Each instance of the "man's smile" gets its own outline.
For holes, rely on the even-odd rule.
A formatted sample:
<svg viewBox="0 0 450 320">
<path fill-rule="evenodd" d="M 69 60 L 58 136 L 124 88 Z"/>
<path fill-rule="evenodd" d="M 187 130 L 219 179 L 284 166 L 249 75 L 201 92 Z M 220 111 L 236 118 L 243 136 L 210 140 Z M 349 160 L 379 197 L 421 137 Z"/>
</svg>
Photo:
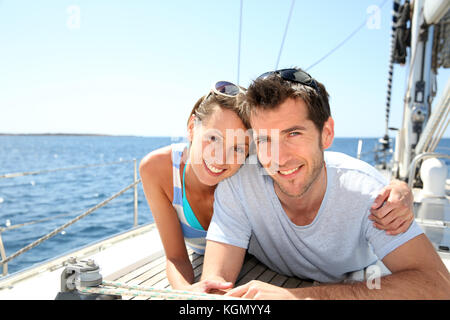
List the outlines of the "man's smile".
<svg viewBox="0 0 450 320">
<path fill-rule="evenodd" d="M 300 165 L 291 169 L 285 170 L 278 170 L 277 173 L 284 178 L 291 178 L 296 175 L 299 171 L 302 166 L 303 168 L 303 165 Z"/>
</svg>

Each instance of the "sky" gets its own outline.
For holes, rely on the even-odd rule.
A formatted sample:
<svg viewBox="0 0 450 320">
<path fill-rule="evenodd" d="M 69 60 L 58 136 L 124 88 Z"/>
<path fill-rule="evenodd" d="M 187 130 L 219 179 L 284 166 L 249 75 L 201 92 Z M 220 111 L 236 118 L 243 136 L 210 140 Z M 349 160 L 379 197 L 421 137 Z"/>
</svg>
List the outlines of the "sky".
<svg viewBox="0 0 450 320">
<path fill-rule="evenodd" d="M 219 1 L 215 0 L 128 0 L 57 0 L 0 0 L 0 133 L 73 133 L 154 136 L 186 136 L 186 120 L 197 99 L 208 92 L 216 80 L 228 80 L 246 87 L 260 74 L 275 69 L 279 56 L 278 68 L 298 66 L 307 70 L 313 77 L 324 83 L 330 95 L 336 137 L 381 137 L 384 133 L 388 67 L 389 61 L 392 0 L 349 0 L 295 1 L 286 34 L 284 38 L 292 0 L 242 0 L 241 44 L 239 48 L 240 0 Z M 390 120 L 390 127 L 401 126 L 407 68 L 395 64 Z M 440 69 L 438 76 L 438 98 L 450 75 L 450 70 Z M 366 20 L 366 24 L 348 41 L 319 63 L 314 64 L 338 45 Z M 444 136 L 450 137 L 450 127 Z"/>
</svg>

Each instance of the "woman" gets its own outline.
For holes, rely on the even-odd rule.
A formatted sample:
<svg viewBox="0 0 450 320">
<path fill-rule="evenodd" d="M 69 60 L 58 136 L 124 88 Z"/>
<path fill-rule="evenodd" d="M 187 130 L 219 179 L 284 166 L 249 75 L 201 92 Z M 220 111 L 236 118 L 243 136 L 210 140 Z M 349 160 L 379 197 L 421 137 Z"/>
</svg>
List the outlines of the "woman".
<svg viewBox="0 0 450 320">
<path fill-rule="evenodd" d="M 162 240 L 167 260 L 167 277 L 173 289 L 185 289 L 194 282 L 193 269 L 189 259 L 186 246 L 200 254 L 204 254 L 206 231 L 212 218 L 215 187 L 220 181 L 236 173 L 247 156 L 249 147 L 249 139 L 244 135 L 249 126 L 243 117 L 236 98 L 242 90 L 235 85 L 227 82 L 217 82 L 211 92 L 198 100 L 191 113 L 187 126 L 189 145 L 176 144 L 153 151 L 141 161 L 140 170 L 145 194 Z M 234 138 L 234 132 L 239 136 Z M 229 132 L 233 133 L 231 139 Z"/>
<path fill-rule="evenodd" d="M 189 144 L 174 144 L 151 152 L 141 162 L 140 171 L 145 195 L 158 228 L 165 252 L 167 264 L 166 271 L 168 279 L 173 289 L 183 289 L 196 290 L 195 286 L 202 286 L 201 282 L 193 285 L 194 273 L 187 251 L 187 246 L 199 254 L 204 254 L 206 233 L 213 214 L 214 192 L 218 183 L 237 172 L 249 153 L 250 139 L 246 132 L 250 125 L 243 114 L 239 101 L 242 96 L 242 89 L 232 83 L 222 81 L 216 83 L 207 95 L 198 100 L 190 115 L 187 128 Z M 411 223 L 412 217 L 405 214 L 405 210 L 397 209 L 410 200 L 403 196 L 402 203 L 398 201 L 392 205 L 388 212 L 384 208 L 383 217 L 373 217 L 378 227 L 399 233 L 398 218 L 402 217 L 402 227 Z M 391 194 L 405 194 L 405 185 L 391 184 L 390 189 L 383 191 L 376 200 L 380 204 Z M 219 284 L 216 289 L 228 289 L 233 284 Z"/>
</svg>

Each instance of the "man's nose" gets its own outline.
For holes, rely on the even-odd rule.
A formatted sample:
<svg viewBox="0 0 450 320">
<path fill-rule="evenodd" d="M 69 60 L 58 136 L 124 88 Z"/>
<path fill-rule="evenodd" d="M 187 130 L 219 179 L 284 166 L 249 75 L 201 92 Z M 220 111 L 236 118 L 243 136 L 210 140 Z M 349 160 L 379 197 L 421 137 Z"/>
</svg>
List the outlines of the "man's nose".
<svg viewBox="0 0 450 320">
<path fill-rule="evenodd" d="M 277 144 L 274 151 L 272 151 L 273 155 L 272 154 L 273 162 L 280 168 L 282 168 L 286 166 L 292 158 L 292 153 L 289 147 L 285 145 L 282 141 L 281 141 L 277 143 Z"/>
</svg>

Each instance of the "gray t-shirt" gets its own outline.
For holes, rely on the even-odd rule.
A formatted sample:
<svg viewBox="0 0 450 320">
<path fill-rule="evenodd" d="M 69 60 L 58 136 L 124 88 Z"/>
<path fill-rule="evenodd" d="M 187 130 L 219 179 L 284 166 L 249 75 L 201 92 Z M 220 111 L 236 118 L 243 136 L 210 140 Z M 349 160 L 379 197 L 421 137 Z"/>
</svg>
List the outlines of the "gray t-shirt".
<svg viewBox="0 0 450 320">
<path fill-rule="evenodd" d="M 254 155 L 248 158 L 246 164 L 233 176 L 220 183 L 215 192 L 214 214 L 207 235 L 207 239 L 244 248 L 273 270 L 286 275 L 315 280 L 321 282 L 337 282 L 348 279 L 350 273 L 363 269 L 373 264 L 401 245 L 424 232 L 414 221 L 406 232 L 395 236 L 386 235 L 385 231 L 377 229 L 368 218 L 374 199 L 387 182 L 381 174 L 367 163 L 337 152 L 325 152 L 325 160 L 327 171 L 327 186 L 325 195 L 319 211 L 311 224 L 297 227 L 286 215 L 274 190 L 273 181 L 256 159 Z"/>
</svg>

